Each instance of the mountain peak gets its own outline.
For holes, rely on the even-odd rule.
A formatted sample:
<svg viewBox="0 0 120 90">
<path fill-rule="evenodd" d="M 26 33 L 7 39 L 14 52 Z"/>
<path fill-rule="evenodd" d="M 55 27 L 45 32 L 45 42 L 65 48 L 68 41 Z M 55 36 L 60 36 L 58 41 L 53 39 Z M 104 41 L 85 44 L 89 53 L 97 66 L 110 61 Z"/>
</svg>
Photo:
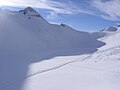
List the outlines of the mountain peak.
<svg viewBox="0 0 120 90">
<path fill-rule="evenodd" d="M 18 11 L 21 13 L 25 15 L 32 16 L 42 17 L 41 16 L 36 10 L 35 10 L 31 7 L 26 7 L 25 9 Z"/>
<path fill-rule="evenodd" d="M 100 31 L 107 32 L 114 32 L 118 31 L 118 28 L 120 27 L 116 26 L 113 26 L 106 28 Z"/>
</svg>

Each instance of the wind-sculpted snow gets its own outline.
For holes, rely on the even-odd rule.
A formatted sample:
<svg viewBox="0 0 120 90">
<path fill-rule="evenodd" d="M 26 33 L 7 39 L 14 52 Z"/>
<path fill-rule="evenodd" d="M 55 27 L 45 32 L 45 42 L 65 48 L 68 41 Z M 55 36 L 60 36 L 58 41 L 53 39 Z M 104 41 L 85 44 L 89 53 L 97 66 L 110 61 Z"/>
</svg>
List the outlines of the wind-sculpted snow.
<svg viewBox="0 0 120 90">
<path fill-rule="evenodd" d="M 79 31 L 77 31 L 67 25 L 64 24 L 58 25 L 51 24 L 41 17 L 41 15 L 31 8 L 25 8 L 27 9 L 16 12 L 5 10 L 0 10 L 0 87 L 4 90 L 21 90 L 24 85 L 24 81 L 23 80 L 28 77 L 34 76 L 40 73 L 41 73 L 54 70 L 67 65 L 73 62 L 76 62 L 76 59 L 71 60 L 70 58 L 62 63 L 60 61 L 59 65 L 56 64 L 46 69 L 41 70 L 42 67 L 37 68 L 34 73 L 30 74 L 28 74 L 29 70 L 29 66 L 33 64 L 33 63 L 37 63 L 52 62 L 52 58 L 54 63 L 54 58 L 58 57 L 62 57 L 77 56 L 87 55 L 91 56 L 91 55 L 99 50 L 97 49 L 102 47 L 105 51 L 104 47 L 109 47 L 105 45 L 112 45 L 108 42 L 109 38 L 113 38 L 112 37 L 111 34 L 113 35 L 114 32 L 110 33 L 107 37 L 106 33 L 107 32 L 90 33 Z M 98 40 L 99 38 L 104 37 L 105 37 L 106 35 L 107 39 L 102 40 Z M 11 83 L 14 82 L 20 84 L 13 84 Z M 116 32 L 117 38 L 116 36 L 117 40 L 119 35 L 118 35 Z M 83 60 L 81 57 L 79 61 Z M 57 61 L 59 62 L 61 59 Z M 44 67 L 48 67 L 47 65 Z M 9 87 L 6 86 L 8 85 Z M 12 89 L 11 87 L 12 84 Z M 8 88 L 3 88 L 6 87 Z"/>
</svg>

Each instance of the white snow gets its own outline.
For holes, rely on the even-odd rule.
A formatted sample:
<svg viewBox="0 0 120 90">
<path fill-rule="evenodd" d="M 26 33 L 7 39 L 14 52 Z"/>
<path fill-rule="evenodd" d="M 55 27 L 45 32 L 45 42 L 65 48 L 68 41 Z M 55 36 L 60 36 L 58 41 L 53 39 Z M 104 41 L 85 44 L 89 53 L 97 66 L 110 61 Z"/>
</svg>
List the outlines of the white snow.
<svg viewBox="0 0 120 90">
<path fill-rule="evenodd" d="M 19 12 L 15 12 L 6 10 L 0 10 L 0 90 L 120 90 L 120 40 L 119 42 L 120 34 L 120 27 L 116 27 L 117 30 L 108 30 L 101 32 L 93 33 L 89 33 L 75 30 L 68 26 L 64 24 L 60 25 L 56 25 L 48 23 L 47 21 L 42 18 L 40 14 L 33 9 L 29 7 Z"/>
</svg>

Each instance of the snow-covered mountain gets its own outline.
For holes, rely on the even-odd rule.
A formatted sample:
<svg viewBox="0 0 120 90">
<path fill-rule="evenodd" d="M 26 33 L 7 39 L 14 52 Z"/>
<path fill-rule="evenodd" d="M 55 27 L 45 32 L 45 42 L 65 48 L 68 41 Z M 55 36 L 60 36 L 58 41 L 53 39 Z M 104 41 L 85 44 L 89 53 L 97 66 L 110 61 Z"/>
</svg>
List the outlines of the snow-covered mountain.
<svg viewBox="0 0 120 90">
<path fill-rule="evenodd" d="M 83 48 L 90 48 L 90 46 L 93 50 L 93 53 L 96 49 L 96 48 L 101 46 L 105 43 L 103 43 L 97 40 L 98 37 L 93 37 L 95 36 L 89 33 L 77 31 L 66 25 L 54 25 L 50 24 L 45 20 L 42 18 L 40 14 L 39 14 L 33 9 L 29 7 L 27 8 L 25 8 L 25 9 L 18 12 L 14 12 L 1 10 L 0 13 L 1 13 L 0 16 L 0 39 L 0 59 L 5 59 L 3 60 L 12 59 L 18 59 L 18 56 L 20 60 L 24 58 L 29 58 L 27 59 L 35 58 L 36 60 L 36 55 L 38 55 L 38 56 L 47 52 L 52 52 L 56 51 Z M 6 57 L 6 55 L 8 56 L 10 57 Z M 91 42 L 88 44 L 86 43 Z M 39 59 L 38 57 L 37 59 Z"/>
<path fill-rule="evenodd" d="M 44 19 L 40 14 L 31 7 L 28 7 L 23 10 L 18 11 L 0 10 L 0 90 L 82 90 L 118 90 L 120 89 L 118 80 L 115 85 L 110 83 L 116 82 L 112 79 L 119 80 L 120 78 L 119 76 L 114 77 L 111 73 L 108 74 L 109 71 L 114 72 L 119 72 L 114 75 L 120 75 L 119 63 L 120 41 L 119 42 L 120 34 L 120 26 L 115 27 L 111 27 L 106 29 L 101 32 L 89 33 L 75 30 L 67 25 L 63 24 L 59 25 L 51 24 Z M 106 71 L 106 73 L 99 73 L 100 69 L 102 71 Z M 79 69 L 80 66 L 81 71 L 75 69 L 75 68 Z M 106 79 L 106 75 L 111 78 Z M 92 70 L 96 70 L 96 72 L 90 71 Z M 97 77 L 101 74 L 101 78 Z M 103 84 L 99 85 L 101 84 L 103 80 Z M 110 61 L 110 63 L 108 62 L 105 61 Z M 64 67 L 60 69 L 60 67 Z"/>
<path fill-rule="evenodd" d="M 107 28 L 106 28 L 101 31 L 105 32 L 113 32 L 118 31 L 118 26 L 112 26 Z"/>
</svg>

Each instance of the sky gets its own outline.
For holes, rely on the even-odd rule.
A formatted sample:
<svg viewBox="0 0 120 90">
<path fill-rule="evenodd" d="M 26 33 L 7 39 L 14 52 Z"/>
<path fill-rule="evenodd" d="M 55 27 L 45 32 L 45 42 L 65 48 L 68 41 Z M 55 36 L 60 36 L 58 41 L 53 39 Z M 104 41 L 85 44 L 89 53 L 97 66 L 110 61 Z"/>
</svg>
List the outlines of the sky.
<svg viewBox="0 0 120 90">
<path fill-rule="evenodd" d="M 32 7 L 40 13 L 48 22 L 58 24 L 63 23 L 68 25 L 78 30 L 83 31 L 98 31 L 105 28 L 110 26 L 114 26 L 120 24 L 120 0 L 0 0 L 0 8 L 7 9 L 15 10 L 19 10 L 24 8 L 28 6 Z"/>
</svg>

